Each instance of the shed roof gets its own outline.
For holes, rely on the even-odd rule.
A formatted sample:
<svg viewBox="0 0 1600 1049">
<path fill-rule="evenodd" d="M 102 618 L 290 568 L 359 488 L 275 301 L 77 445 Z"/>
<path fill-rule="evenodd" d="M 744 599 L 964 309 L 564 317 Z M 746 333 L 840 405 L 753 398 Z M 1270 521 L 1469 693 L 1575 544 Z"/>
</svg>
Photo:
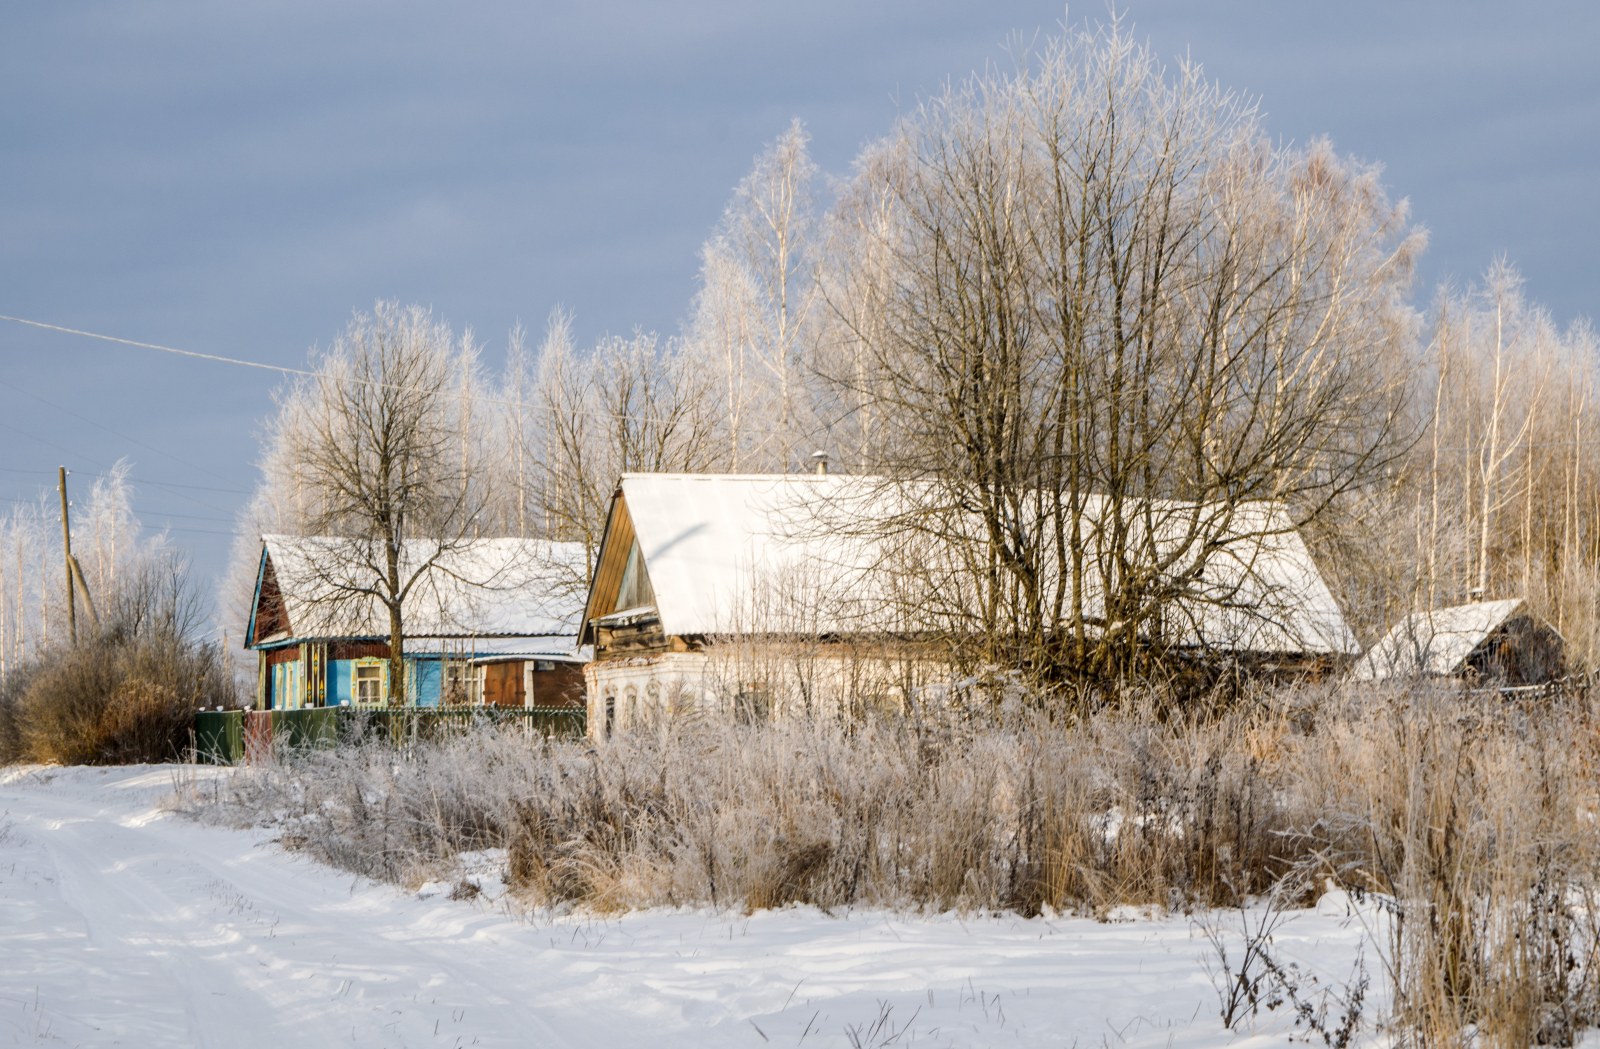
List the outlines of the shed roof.
<svg viewBox="0 0 1600 1049">
<path fill-rule="evenodd" d="M 897 527 L 949 500 L 948 492 L 931 484 L 891 484 L 882 478 L 845 475 L 741 475 L 627 474 L 620 483 L 607 542 L 622 511 L 628 515 L 651 585 L 663 630 L 670 635 L 800 631 L 811 633 L 901 632 L 916 627 L 907 621 L 907 609 L 951 608 L 953 591 L 963 589 L 959 543 L 942 543 L 916 527 Z M 1231 507 L 1151 501 L 1141 516 L 1156 533 L 1153 547 L 1169 555 L 1174 576 L 1206 560 L 1187 598 L 1176 602 L 1165 629 L 1181 644 L 1266 653 L 1356 654 L 1360 648 L 1284 507 L 1260 502 Z M 1105 500 L 1090 496 L 1084 508 L 1084 545 L 1097 545 L 1096 524 L 1106 513 Z M 940 527 L 981 535 L 975 514 L 943 512 Z M 1217 526 L 1210 543 L 1192 541 L 1195 521 Z M 1100 600 L 1093 580 L 1085 585 L 1091 607 Z M 596 607 L 591 595 L 590 618 L 615 611 Z M 915 563 L 916 573 L 894 570 Z"/>
<path fill-rule="evenodd" d="M 512 538 L 475 539 L 441 553 L 436 545 L 421 541 L 405 543 L 401 559 L 402 579 L 421 569 L 423 573 L 405 601 L 404 629 L 407 639 L 518 638 L 540 651 L 560 651 L 558 638 L 575 639 L 581 615 L 586 564 L 583 544 Z M 388 615 L 375 597 L 354 592 L 377 576 L 366 564 L 368 543 L 338 537 L 263 536 L 263 554 L 252 621 L 252 642 L 257 645 L 291 640 L 388 636 Z M 281 597 L 285 628 L 267 637 L 253 637 L 268 573 Z"/>
<path fill-rule="evenodd" d="M 1366 681 L 1390 678 L 1455 674 L 1475 650 L 1524 606 L 1522 598 L 1464 604 L 1409 614 L 1398 623 L 1358 661 L 1350 673 L 1353 680 Z"/>
</svg>

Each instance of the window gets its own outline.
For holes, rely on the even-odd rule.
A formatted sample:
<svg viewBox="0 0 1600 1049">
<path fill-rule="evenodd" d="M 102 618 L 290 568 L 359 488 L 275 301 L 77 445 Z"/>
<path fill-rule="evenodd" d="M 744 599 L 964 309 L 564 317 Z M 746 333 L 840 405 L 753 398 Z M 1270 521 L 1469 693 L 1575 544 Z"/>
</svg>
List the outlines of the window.
<svg viewBox="0 0 1600 1049">
<path fill-rule="evenodd" d="M 444 664 L 443 697 L 445 705 L 474 705 L 480 702 L 481 693 L 476 669 L 470 664 L 463 661 L 449 661 Z"/>
<path fill-rule="evenodd" d="M 304 693 L 302 682 L 301 664 L 297 661 L 275 664 L 272 669 L 273 679 L 271 685 L 272 689 L 271 706 L 278 709 L 298 709 L 304 706 Z"/>
<path fill-rule="evenodd" d="M 770 721 L 772 716 L 772 695 L 768 689 L 752 683 L 745 683 L 736 694 L 734 698 L 734 712 L 737 721 L 744 724 L 760 724 Z"/>
<path fill-rule="evenodd" d="M 645 570 L 639 547 L 636 540 L 631 546 L 619 590 L 616 611 L 621 611 L 655 605 L 655 597 L 651 583 Z"/>
<path fill-rule="evenodd" d="M 386 666 L 380 661 L 375 660 L 367 661 L 356 662 L 352 671 L 352 690 L 354 704 L 363 706 L 380 705 L 386 701 L 385 676 Z"/>
</svg>

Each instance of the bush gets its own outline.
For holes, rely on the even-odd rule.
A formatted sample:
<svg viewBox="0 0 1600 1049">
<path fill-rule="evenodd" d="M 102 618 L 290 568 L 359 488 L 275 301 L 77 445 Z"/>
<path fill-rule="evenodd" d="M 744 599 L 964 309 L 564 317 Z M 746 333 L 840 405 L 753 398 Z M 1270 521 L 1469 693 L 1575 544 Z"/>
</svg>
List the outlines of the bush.
<svg viewBox="0 0 1600 1049">
<path fill-rule="evenodd" d="M 1347 841 L 1343 846 L 1361 886 L 1382 895 L 1392 911 L 1384 949 L 1399 1021 L 1425 1044 L 1454 1044 L 1469 1030 L 1486 1046 L 1567 1045 L 1600 1019 L 1600 847 L 1596 832 L 1596 727 L 1585 705 L 1569 702 L 1529 707 L 1435 695 L 1416 697 L 1362 720 L 1345 720 L 1332 732 L 1330 772 L 1344 781 L 1347 811 L 1359 813 L 1367 841 Z"/>
<path fill-rule="evenodd" d="M 107 764 L 172 761 L 182 758 L 189 747 L 194 714 L 199 707 L 233 703 L 236 696 L 216 647 L 192 644 L 175 635 L 160 631 L 142 637 L 110 632 L 73 647 L 48 650 L 15 674 L 9 674 L 0 690 L 0 761 L 69 764 Z"/>
</svg>

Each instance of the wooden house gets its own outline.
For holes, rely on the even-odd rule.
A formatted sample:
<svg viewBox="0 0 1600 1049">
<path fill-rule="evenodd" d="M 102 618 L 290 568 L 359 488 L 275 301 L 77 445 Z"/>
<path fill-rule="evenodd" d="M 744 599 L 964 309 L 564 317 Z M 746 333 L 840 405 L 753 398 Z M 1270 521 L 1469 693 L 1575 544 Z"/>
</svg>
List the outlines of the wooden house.
<svg viewBox="0 0 1600 1049">
<path fill-rule="evenodd" d="M 1552 626 L 1531 614 L 1521 598 L 1471 603 L 1413 613 L 1401 620 L 1352 667 L 1351 680 L 1362 681 L 1427 678 L 1455 678 L 1471 684 L 1510 688 L 1547 684 L 1563 677 L 1567 671 L 1564 639 Z"/>
<path fill-rule="evenodd" d="M 570 707 L 583 705 L 582 654 L 575 649 L 586 564 L 582 545 L 497 538 L 474 540 L 434 560 L 407 597 L 404 617 L 407 702 L 416 706 L 470 705 Z M 260 657 L 256 704 L 261 709 L 289 709 L 310 706 L 387 706 L 391 700 L 387 614 L 374 598 L 350 598 L 351 582 L 338 574 L 355 571 L 354 559 L 339 556 L 346 541 L 329 537 L 265 536 L 245 644 Z M 419 546 L 410 556 L 426 556 Z"/>
<path fill-rule="evenodd" d="M 918 487 L 888 484 L 879 478 L 837 475 L 698 475 L 630 474 L 623 477 L 612 499 L 579 638 L 594 651 L 587 671 L 590 732 L 598 733 L 674 709 L 716 709 L 761 718 L 776 711 L 899 706 L 911 695 L 951 679 L 950 667 L 930 638 L 959 636 L 974 615 L 955 545 L 928 539 L 928 530 L 894 527 L 917 513 Z M 1266 503 L 1230 509 L 1237 536 L 1213 545 L 1204 578 L 1229 600 L 1176 602 L 1165 628 L 1171 643 L 1198 650 L 1249 653 L 1286 662 L 1331 659 L 1344 666 L 1360 652 L 1358 644 L 1283 508 Z M 1170 519 L 1182 517 L 1186 508 L 1174 502 Z"/>
</svg>

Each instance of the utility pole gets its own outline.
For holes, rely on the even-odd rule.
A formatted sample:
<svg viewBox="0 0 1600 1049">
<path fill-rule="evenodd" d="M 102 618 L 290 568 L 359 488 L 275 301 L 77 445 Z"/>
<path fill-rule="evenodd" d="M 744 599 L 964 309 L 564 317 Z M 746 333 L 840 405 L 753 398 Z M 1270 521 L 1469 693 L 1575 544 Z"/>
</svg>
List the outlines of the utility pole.
<svg viewBox="0 0 1600 1049">
<path fill-rule="evenodd" d="M 74 566 L 70 543 L 69 510 L 67 487 L 67 471 L 63 465 L 59 469 L 59 485 L 62 528 L 66 577 L 68 626 L 71 643 L 75 645 L 77 641 L 75 617 L 75 584 L 73 572 Z"/>
</svg>

